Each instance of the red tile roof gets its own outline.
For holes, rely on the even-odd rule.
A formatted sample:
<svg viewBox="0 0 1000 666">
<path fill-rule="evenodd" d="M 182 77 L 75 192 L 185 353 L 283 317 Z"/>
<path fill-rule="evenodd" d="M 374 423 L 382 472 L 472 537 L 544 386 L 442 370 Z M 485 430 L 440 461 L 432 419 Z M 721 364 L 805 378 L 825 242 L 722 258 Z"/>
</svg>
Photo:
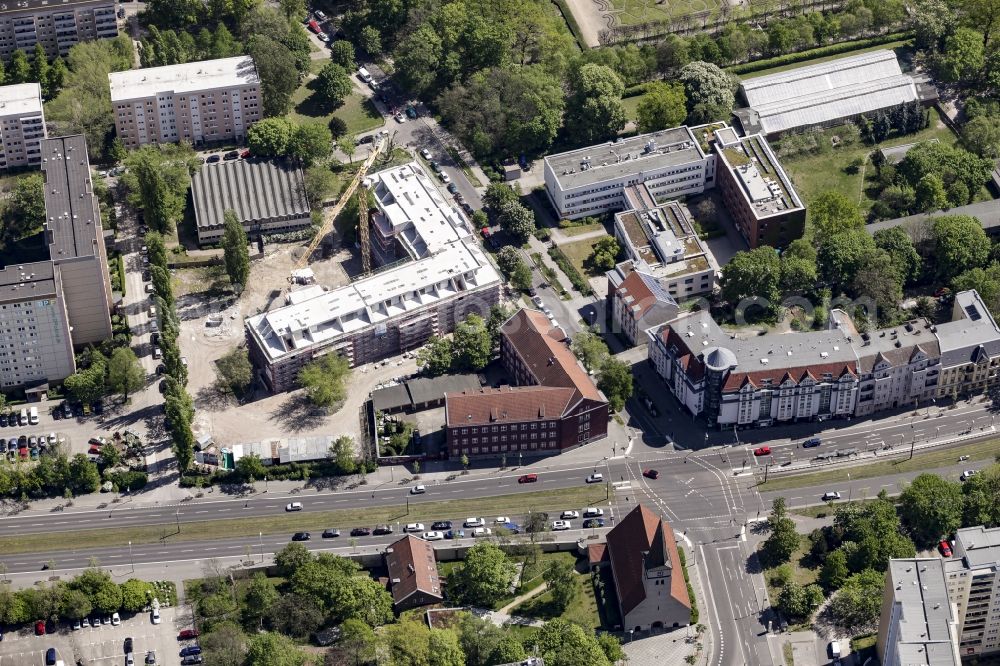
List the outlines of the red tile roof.
<svg viewBox="0 0 1000 666">
<path fill-rule="evenodd" d="M 678 602 L 690 608 L 690 603 L 673 532 L 668 523 L 641 504 L 630 512 L 607 534 L 607 546 L 619 599 L 624 613 L 630 613 L 646 599 L 644 581 L 646 569 L 664 566 L 672 569 L 670 577 L 671 585 L 670 594 Z"/>
<path fill-rule="evenodd" d="M 588 556 L 588 562 L 590 566 L 607 563 L 607 547 L 605 543 L 589 544 L 587 548 Z"/>
<path fill-rule="evenodd" d="M 622 296 L 632 296 L 633 300 L 631 306 L 639 306 L 639 311 L 630 313 L 633 319 L 641 319 L 646 313 L 657 301 L 655 296 L 642 278 L 638 271 L 632 271 L 626 278 L 619 287 L 617 291 Z"/>
<path fill-rule="evenodd" d="M 514 348 L 519 356 L 535 377 L 540 386 L 575 388 L 580 397 L 601 402 L 607 402 L 564 341 L 566 336 L 562 329 L 553 326 L 544 314 L 538 310 L 521 309 L 501 326 L 501 332 Z"/>
<path fill-rule="evenodd" d="M 835 362 L 823 364 L 812 364 L 796 368 L 790 368 L 767 370 L 762 370 L 751 372 L 734 372 L 729 374 L 723 386 L 722 391 L 737 391 L 748 381 L 755 387 L 761 387 L 764 380 L 770 380 L 772 386 L 777 387 L 788 378 L 797 384 L 809 377 L 818 382 L 823 375 L 829 373 L 837 380 L 846 373 L 852 376 L 857 376 L 856 363 Z"/>
<path fill-rule="evenodd" d="M 445 394 L 446 408 L 446 423 L 448 427 L 509 422 L 519 422 L 559 418 L 575 403 L 575 390 L 571 388 L 540 386 L 510 387 L 505 386 L 497 389 L 487 387 L 479 390 Z"/>
<path fill-rule="evenodd" d="M 705 367 L 703 363 L 695 354 L 691 353 L 690 349 L 683 337 L 674 330 L 673 326 L 669 326 L 664 327 L 660 334 L 663 338 L 667 349 L 674 347 L 678 349 L 677 358 L 678 362 L 689 378 L 694 382 L 700 381 L 704 377 L 705 371 Z"/>
<path fill-rule="evenodd" d="M 429 542 L 411 535 L 407 535 L 389 546 L 384 554 L 389 576 L 394 603 L 400 603 L 418 591 L 443 600 L 443 595 L 433 547 Z"/>
</svg>

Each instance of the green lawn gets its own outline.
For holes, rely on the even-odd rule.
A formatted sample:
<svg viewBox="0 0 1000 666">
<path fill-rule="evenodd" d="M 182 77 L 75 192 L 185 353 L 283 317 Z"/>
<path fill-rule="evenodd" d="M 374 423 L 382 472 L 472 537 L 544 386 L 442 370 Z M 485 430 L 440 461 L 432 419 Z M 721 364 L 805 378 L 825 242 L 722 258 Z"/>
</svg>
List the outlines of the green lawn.
<svg viewBox="0 0 1000 666">
<path fill-rule="evenodd" d="M 782 476 L 772 474 L 766 484 L 762 484 L 757 488 L 762 492 L 771 492 L 803 487 L 819 486 L 847 480 L 848 472 L 852 480 L 857 480 L 917 471 L 929 471 L 937 468 L 956 464 L 960 456 L 967 455 L 971 461 L 976 461 L 993 459 L 997 452 L 1000 440 L 990 439 L 960 446 L 941 449 L 933 449 L 923 453 L 917 452 L 912 459 L 902 456 L 872 461 L 860 466 L 854 466 L 804 474 Z"/>
<path fill-rule="evenodd" d="M 854 201 L 858 201 L 863 211 L 868 211 L 873 203 L 864 190 L 874 182 L 874 169 L 869 161 L 864 168 L 853 175 L 845 170 L 857 158 L 866 158 L 874 148 L 860 141 L 853 145 L 840 148 L 830 148 L 822 154 L 780 158 L 781 163 L 794 184 L 796 189 L 806 205 L 821 193 L 833 189 L 841 192 Z M 887 147 L 933 139 L 952 145 L 957 141 L 955 135 L 944 123 L 937 112 L 932 110 L 930 127 L 917 133 L 888 139 L 883 145 Z M 830 128 L 824 133 L 827 138 L 837 135 L 837 128 Z"/>
<path fill-rule="evenodd" d="M 351 94 L 340 107 L 332 110 L 319 103 L 314 94 L 311 83 L 315 78 L 301 84 L 291 97 L 292 109 L 288 117 L 297 122 L 320 120 L 327 123 L 334 117 L 339 117 L 347 125 L 347 135 L 354 135 L 375 129 L 383 125 L 384 120 L 370 100 L 358 93 Z M 322 65 L 326 62 L 317 61 Z"/>
<path fill-rule="evenodd" d="M 571 237 L 596 231 L 606 231 L 603 225 L 599 223 L 594 223 L 592 224 L 587 224 L 577 225 L 566 228 L 560 228 L 559 230 L 563 235 Z"/>
<path fill-rule="evenodd" d="M 593 272 L 586 269 L 585 264 L 593 252 L 593 247 L 600 238 L 598 237 L 562 244 L 558 246 L 582 276 L 592 276 L 601 274 L 602 271 Z"/>
<path fill-rule="evenodd" d="M 804 535 L 800 535 L 800 542 L 798 547 L 793 553 L 788 564 L 792 571 L 791 581 L 803 586 L 807 586 L 817 582 L 819 571 L 818 567 L 809 568 L 811 563 L 808 559 L 810 546 L 808 538 Z M 775 573 L 779 567 L 764 568 L 764 575 L 767 586 L 769 598 L 772 603 L 776 603 L 782 587 L 774 583 Z"/>
<path fill-rule="evenodd" d="M 553 605 L 553 598 L 551 592 L 546 591 L 522 603 L 513 609 L 512 614 L 547 620 L 553 619 L 558 617 L 578 623 L 585 627 L 596 629 L 600 628 L 600 622 L 594 590 L 589 573 L 582 573 L 578 571 L 574 580 L 577 590 L 576 594 L 565 610 L 559 612 Z M 569 553 L 552 553 L 545 556 L 558 555 L 576 562 L 576 558 Z M 542 576 L 539 571 L 538 577 Z M 544 561 L 540 558 L 539 562 Z"/>
<path fill-rule="evenodd" d="M 645 95 L 638 95 L 622 99 L 622 105 L 626 113 L 628 119 L 634 122 L 638 122 L 637 109 L 642 100 L 644 99 Z"/>
</svg>

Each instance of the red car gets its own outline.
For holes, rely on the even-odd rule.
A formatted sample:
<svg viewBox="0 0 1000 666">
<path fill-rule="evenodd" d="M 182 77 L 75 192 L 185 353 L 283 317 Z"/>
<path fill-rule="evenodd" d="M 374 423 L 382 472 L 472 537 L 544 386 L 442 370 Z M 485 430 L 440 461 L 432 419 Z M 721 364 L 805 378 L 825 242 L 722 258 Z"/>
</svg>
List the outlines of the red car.
<svg viewBox="0 0 1000 666">
<path fill-rule="evenodd" d="M 537 474 L 528 474 L 518 477 L 518 484 L 537 482 L 538 479 Z"/>
<path fill-rule="evenodd" d="M 659 474 L 657 470 L 653 469 L 647 469 L 642 472 L 642 474 L 644 477 L 652 479 L 657 479 Z"/>
<path fill-rule="evenodd" d="M 947 540 L 941 540 L 938 547 L 942 555 L 949 558 L 952 557 L 952 551 L 949 544 Z"/>
<path fill-rule="evenodd" d="M 199 636 L 200 632 L 196 629 L 185 629 L 180 631 L 178 635 L 178 640 L 185 640 L 195 638 Z"/>
<path fill-rule="evenodd" d="M 251 151 L 248 149 L 244 150 L 240 153 L 240 158 L 245 159 L 249 158 L 251 155 Z"/>
<path fill-rule="evenodd" d="M 769 446 L 762 446 L 753 450 L 754 456 L 762 456 L 771 455 L 771 450 Z"/>
<path fill-rule="evenodd" d="M 36 635 L 46 635 L 46 625 L 44 620 L 38 620 L 35 624 L 35 631 Z"/>
</svg>

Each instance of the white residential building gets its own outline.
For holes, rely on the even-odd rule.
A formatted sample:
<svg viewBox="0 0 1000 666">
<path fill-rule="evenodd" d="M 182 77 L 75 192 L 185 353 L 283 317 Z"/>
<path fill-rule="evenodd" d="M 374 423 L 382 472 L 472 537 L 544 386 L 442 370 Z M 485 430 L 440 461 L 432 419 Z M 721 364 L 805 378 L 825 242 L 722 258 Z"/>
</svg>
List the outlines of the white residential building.
<svg viewBox="0 0 1000 666">
<path fill-rule="evenodd" d="M 882 666 L 960 666 L 961 660 L 958 651 L 958 626 L 957 609 L 949 597 L 945 571 L 945 561 L 936 557 L 931 558 L 897 559 L 890 560 L 886 575 L 876 648 Z"/>
<path fill-rule="evenodd" d="M 988 528 L 978 526 L 958 530 L 954 539 L 953 556 L 945 562 L 945 567 L 950 601 L 956 605 L 958 622 L 960 629 L 959 652 L 962 657 L 985 655 L 1000 652 L 1000 574 L 1000 528 Z"/>
<path fill-rule="evenodd" d="M 236 57 L 109 73 L 112 105 L 118 137 L 130 148 L 152 143 L 166 143 L 186 141 L 194 145 L 217 142 L 242 140 L 250 126 L 262 117 L 259 77 L 253 59 L 247 56 Z"/>
<path fill-rule="evenodd" d="M 40 142 L 47 136 L 42 101 L 41 89 L 39 83 L 25 83 L 0 87 L 0 143 L 2 150 L 0 157 L 0 168 L 39 166 L 41 153 Z"/>
</svg>

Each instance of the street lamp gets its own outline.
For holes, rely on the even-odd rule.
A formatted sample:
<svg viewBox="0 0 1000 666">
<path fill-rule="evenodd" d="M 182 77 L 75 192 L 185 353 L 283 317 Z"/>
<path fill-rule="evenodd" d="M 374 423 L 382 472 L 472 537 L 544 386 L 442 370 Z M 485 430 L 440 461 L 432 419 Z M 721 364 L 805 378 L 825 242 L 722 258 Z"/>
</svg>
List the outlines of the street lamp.
<svg viewBox="0 0 1000 666">
<path fill-rule="evenodd" d="M 847 474 L 849 485 L 849 494 L 848 503 L 850 503 L 851 502 L 853 487 L 851 484 L 851 477 L 850 472 L 847 472 Z"/>
<path fill-rule="evenodd" d="M 132 572 L 134 573 L 134 562 L 132 548 L 132 543 L 130 540 L 128 543 L 129 549 L 130 563 Z"/>
<path fill-rule="evenodd" d="M 264 552 L 262 540 L 262 531 L 260 531 L 259 534 L 259 541 L 261 556 L 261 563 L 265 562 L 264 561 Z"/>
<path fill-rule="evenodd" d="M 268 490 L 268 479 L 266 475 L 264 476 L 265 486 L 265 494 Z"/>
</svg>

